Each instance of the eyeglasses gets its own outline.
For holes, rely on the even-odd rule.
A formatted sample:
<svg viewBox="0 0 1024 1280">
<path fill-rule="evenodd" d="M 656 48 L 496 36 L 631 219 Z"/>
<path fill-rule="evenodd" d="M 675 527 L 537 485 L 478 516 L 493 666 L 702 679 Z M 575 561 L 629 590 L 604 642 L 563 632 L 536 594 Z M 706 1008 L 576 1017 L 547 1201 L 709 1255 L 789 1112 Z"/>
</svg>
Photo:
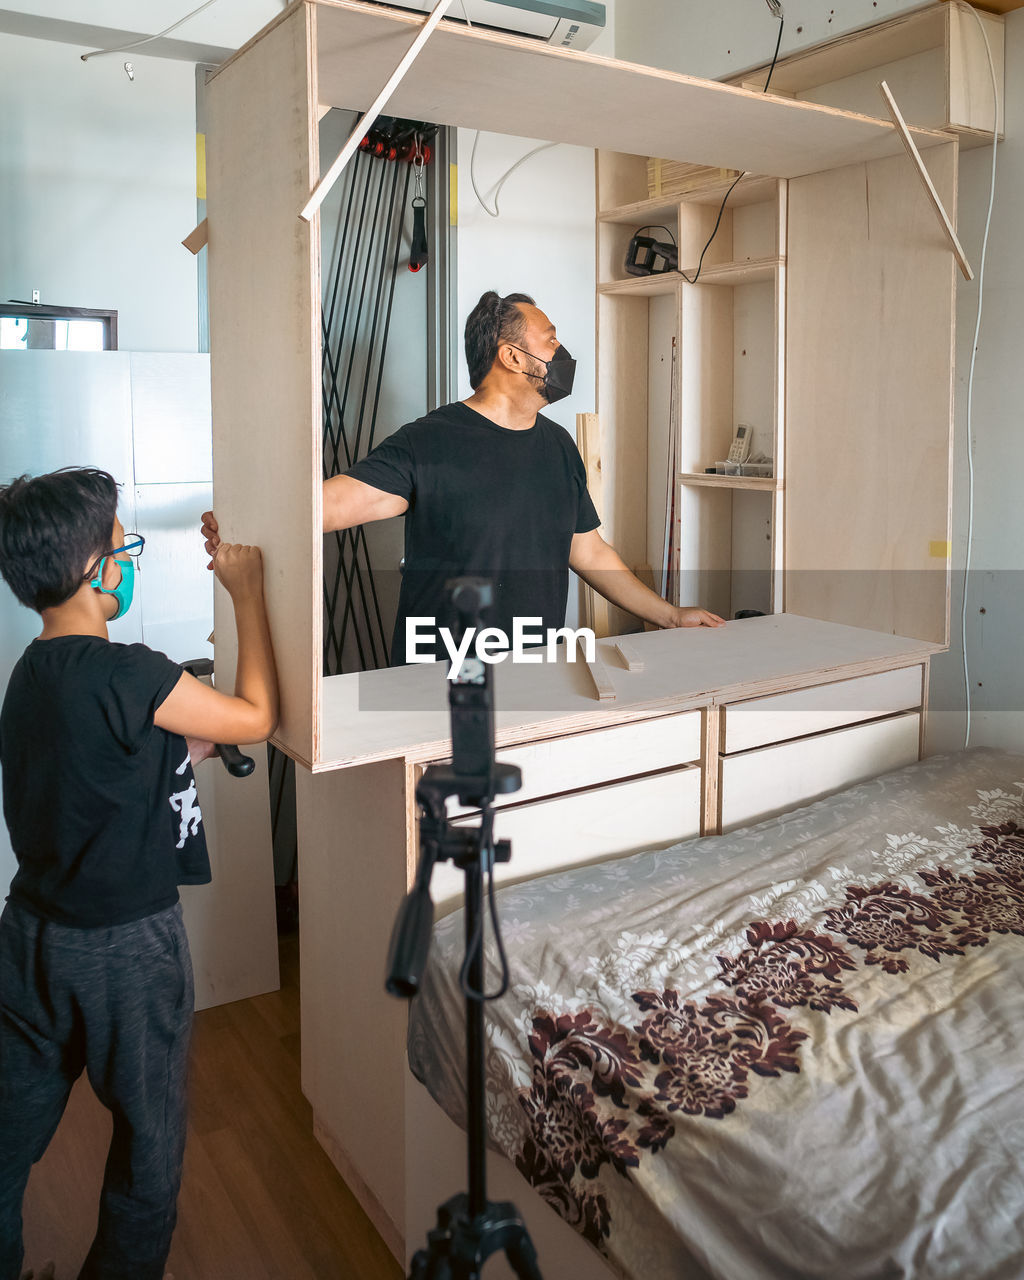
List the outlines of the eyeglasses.
<svg viewBox="0 0 1024 1280">
<path fill-rule="evenodd" d="M 102 573 L 102 569 L 105 561 L 112 556 L 125 553 L 134 558 L 138 558 L 141 554 L 145 544 L 145 537 L 133 532 L 124 535 L 125 541 L 122 545 L 105 553 L 94 562 L 90 571 L 86 574 L 86 578 L 92 578 Z"/>
<path fill-rule="evenodd" d="M 141 535 L 133 532 L 125 534 L 125 541 L 123 545 L 112 550 L 105 554 L 108 556 L 115 555 L 123 552 L 133 557 L 138 557 L 141 553 L 145 544 L 145 538 Z"/>
</svg>

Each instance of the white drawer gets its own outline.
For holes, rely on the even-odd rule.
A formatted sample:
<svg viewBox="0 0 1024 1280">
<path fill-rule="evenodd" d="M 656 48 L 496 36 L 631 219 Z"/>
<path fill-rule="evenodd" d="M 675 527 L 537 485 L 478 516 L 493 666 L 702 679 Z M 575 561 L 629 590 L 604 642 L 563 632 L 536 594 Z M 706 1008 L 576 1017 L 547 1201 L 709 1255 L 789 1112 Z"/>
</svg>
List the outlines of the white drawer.
<svg viewBox="0 0 1024 1280">
<path fill-rule="evenodd" d="M 721 828 L 723 832 L 773 816 L 864 780 L 916 761 L 919 757 L 920 713 L 913 712 L 775 746 L 765 747 L 721 759 L 719 780 Z"/>
<path fill-rule="evenodd" d="M 721 750 L 727 754 L 828 730 L 846 724 L 853 724 L 922 706 L 923 696 L 923 666 L 909 667 L 731 704 L 723 708 Z"/>
<path fill-rule="evenodd" d="M 496 798 L 496 805 L 520 804 L 543 796 L 549 796 L 699 761 L 701 757 L 701 711 L 691 711 L 570 736 L 505 748 L 497 748 L 496 757 L 500 762 L 518 765 L 522 769 L 523 785 L 520 791 Z M 450 800 L 449 813 L 454 815 L 469 811 Z"/>
<path fill-rule="evenodd" d="M 702 801 L 701 768 L 690 767 L 503 809 L 495 818 L 495 837 L 512 840 L 512 862 L 496 867 L 496 881 L 506 883 L 530 879 L 549 872 L 656 847 L 664 847 L 700 833 Z M 449 862 L 436 867 L 432 878 L 432 893 L 439 917 L 462 904 L 463 874 Z M 452 826 L 472 825 L 473 817 L 457 818 Z"/>
</svg>

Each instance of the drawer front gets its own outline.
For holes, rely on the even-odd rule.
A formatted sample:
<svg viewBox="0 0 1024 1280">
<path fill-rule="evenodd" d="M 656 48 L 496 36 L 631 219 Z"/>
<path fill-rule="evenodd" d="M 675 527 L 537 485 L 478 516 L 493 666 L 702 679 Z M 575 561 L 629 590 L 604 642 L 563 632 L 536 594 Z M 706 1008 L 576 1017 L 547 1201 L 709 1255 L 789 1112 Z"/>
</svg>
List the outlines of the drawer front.
<svg viewBox="0 0 1024 1280">
<path fill-rule="evenodd" d="M 496 806 L 521 803 L 544 796 L 549 796 L 699 761 L 701 757 L 701 711 L 683 713 L 545 741 L 497 749 L 496 756 L 499 761 L 520 766 L 523 776 L 523 787 L 517 792 L 496 798 Z M 449 813 L 453 815 L 469 811 L 450 800 Z"/>
<path fill-rule="evenodd" d="M 656 847 L 664 847 L 701 832 L 701 768 L 690 767 L 505 809 L 495 817 L 495 837 L 512 841 L 512 860 L 496 868 L 496 882 L 515 882 L 562 869 Z M 436 867 L 432 879 L 432 893 L 439 917 L 462 904 L 463 874 L 449 863 Z M 472 825 L 474 818 L 456 818 L 454 826 Z"/>
<path fill-rule="evenodd" d="M 728 754 L 816 733 L 920 707 L 923 699 L 923 666 L 915 666 L 727 705 L 723 709 L 721 750 Z"/>
<path fill-rule="evenodd" d="M 919 759 L 920 714 L 915 712 L 720 759 L 720 825 L 723 832 L 770 817 Z"/>
</svg>

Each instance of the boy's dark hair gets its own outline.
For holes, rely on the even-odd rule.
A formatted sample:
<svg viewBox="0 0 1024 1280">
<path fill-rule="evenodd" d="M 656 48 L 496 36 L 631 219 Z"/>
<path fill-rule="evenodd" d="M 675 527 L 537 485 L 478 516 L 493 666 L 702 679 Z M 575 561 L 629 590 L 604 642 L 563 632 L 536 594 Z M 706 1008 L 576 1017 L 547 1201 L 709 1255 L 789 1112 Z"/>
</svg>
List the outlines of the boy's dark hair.
<svg viewBox="0 0 1024 1280">
<path fill-rule="evenodd" d="M 527 320 L 517 304 L 535 305 L 533 298 L 521 293 L 512 293 L 503 298 L 494 291 L 488 291 L 480 299 L 468 318 L 465 330 L 465 347 L 471 389 L 476 390 L 491 369 L 500 345 L 505 342 L 517 344 L 523 340 Z"/>
<path fill-rule="evenodd" d="M 0 572 L 21 604 L 38 611 L 65 603 L 78 589 L 88 568 L 110 548 L 110 540 L 117 507 L 117 484 L 109 473 L 98 469 L 69 467 L 33 478 L 25 474 L 0 488 Z"/>
</svg>

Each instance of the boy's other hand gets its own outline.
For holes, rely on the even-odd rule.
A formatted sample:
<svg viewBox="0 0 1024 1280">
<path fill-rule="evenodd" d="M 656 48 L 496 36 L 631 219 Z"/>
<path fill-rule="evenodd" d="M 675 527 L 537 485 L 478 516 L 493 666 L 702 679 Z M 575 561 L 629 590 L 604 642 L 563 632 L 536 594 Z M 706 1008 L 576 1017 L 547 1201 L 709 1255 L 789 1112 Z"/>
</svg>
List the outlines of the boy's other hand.
<svg viewBox="0 0 1024 1280">
<path fill-rule="evenodd" d="M 186 742 L 191 762 L 193 767 L 207 759 L 211 758 L 220 754 L 218 745 L 204 739 L 186 736 Z"/>
<path fill-rule="evenodd" d="M 205 540 L 205 549 L 211 558 L 207 567 L 212 570 L 214 566 L 214 558 L 221 543 L 218 523 L 212 511 L 203 512 L 202 518 L 201 533 Z"/>
<path fill-rule="evenodd" d="M 218 546 L 213 559 L 213 569 L 216 576 L 229 593 L 234 601 L 261 597 L 263 586 L 263 566 L 261 549 L 257 546 L 223 543 L 218 541 Z"/>
</svg>

